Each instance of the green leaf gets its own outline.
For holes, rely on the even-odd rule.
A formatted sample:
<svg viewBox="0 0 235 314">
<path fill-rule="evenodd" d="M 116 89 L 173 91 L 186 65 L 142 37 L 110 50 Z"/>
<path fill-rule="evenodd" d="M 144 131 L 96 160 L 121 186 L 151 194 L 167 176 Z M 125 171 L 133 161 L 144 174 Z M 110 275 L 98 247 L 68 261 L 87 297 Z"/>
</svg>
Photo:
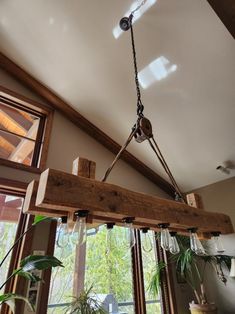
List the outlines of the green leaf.
<svg viewBox="0 0 235 314">
<path fill-rule="evenodd" d="M 36 282 L 41 281 L 41 278 L 31 272 L 25 271 L 21 269 L 18 269 L 13 272 L 19 276 L 23 277 L 31 281 L 32 282 Z"/>
<path fill-rule="evenodd" d="M 151 278 L 151 280 L 147 289 L 154 297 L 157 297 L 159 295 L 161 284 L 161 277 L 163 269 L 167 266 L 166 265 L 164 262 L 160 261 L 161 262 L 158 262 L 155 269 L 153 274 Z"/>
<path fill-rule="evenodd" d="M 34 270 L 34 269 L 43 270 L 53 267 L 64 267 L 61 261 L 56 258 L 56 257 L 53 256 L 31 255 L 22 260 L 20 264 L 21 269 L 25 272 L 28 272 Z"/>
<path fill-rule="evenodd" d="M 0 305 L 4 303 L 8 305 L 13 313 L 15 313 L 15 300 L 21 300 L 28 304 L 28 305 L 33 312 L 35 310 L 33 306 L 29 301 L 28 299 L 22 296 L 12 293 L 8 293 L 6 294 L 0 295 Z"/>
<path fill-rule="evenodd" d="M 32 225 L 36 225 L 41 222 L 45 220 L 50 219 L 50 218 L 44 216 L 38 215 L 36 215 L 34 219 L 34 221 Z"/>
</svg>

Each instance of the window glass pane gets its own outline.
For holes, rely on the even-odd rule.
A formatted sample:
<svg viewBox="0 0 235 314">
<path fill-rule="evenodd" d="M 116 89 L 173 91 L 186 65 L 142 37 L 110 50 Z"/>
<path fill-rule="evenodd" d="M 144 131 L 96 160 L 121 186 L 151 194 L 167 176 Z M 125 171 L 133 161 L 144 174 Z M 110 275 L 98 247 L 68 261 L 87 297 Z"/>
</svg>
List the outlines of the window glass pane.
<svg viewBox="0 0 235 314">
<path fill-rule="evenodd" d="M 35 146 L 35 142 L 34 141 L 25 139 L 15 135 L 10 134 L 0 130 L 0 158 L 2 158 L 21 163 L 27 165 L 31 165 L 32 163 L 33 154 Z"/>
<path fill-rule="evenodd" d="M 124 236 L 124 228 L 115 226 L 113 230 L 114 244 L 109 254 L 106 254 L 106 235 L 107 233 L 106 226 L 101 226 L 98 233 L 91 234 L 87 239 L 86 263 L 85 286 L 88 288 L 92 286 L 94 293 L 98 296 L 100 300 L 103 300 L 103 304 L 106 303 L 105 308 L 110 313 L 126 313 L 130 314 L 134 313 L 134 303 L 132 277 L 132 270 L 131 251 L 122 245 L 122 240 Z"/>
<path fill-rule="evenodd" d="M 0 254 L 0 261 L 2 260 L 14 242 L 17 226 L 18 221 L 23 202 L 23 198 L 21 197 L 10 195 L 0 193 L 0 241 L 1 245 Z M 10 261 L 10 257 L 9 255 L 2 267 L 1 265 L 0 271 L 0 275 L 1 283 L 5 281 L 8 271 Z M 4 291 L 0 291 L 0 293 L 2 292 Z"/>
<path fill-rule="evenodd" d="M 36 116 L 31 114 L 26 111 L 18 109 L 12 106 L 0 102 L 0 128 L 15 134 L 29 138 L 34 139 L 35 141 L 38 127 L 39 117 Z"/>
<path fill-rule="evenodd" d="M 147 314 L 162 314 L 160 301 L 159 297 L 155 297 L 150 291 L 149 289 L 150 283 L 155 271 L 157 262 L 155 241 L 153 241 L 153 233 L 154 232 L 150 231 L 146 234 L 145 234 L 141 232 L 141 244 L 142 258 L 143 268 L 144 280 L 145 292 L 146 306 Z"/>
<path fill-rule="evenodd" d="M 60 314 L 65 313 L 65 308 L 69 301 L 71 302 L 71 297 L 73 294 L 73 282 L 75 275 L 74 276 L 75 268 L 75 260 L 77 252 L 76 245 L 73 245 L 69 239 L 68 235 L 66 235 L 64 231 L 60 232 L 58 225 L 57 230 L 56 241 L 54 254 L 58 259 L 62 261 L 65 266 L 64 268 L 58 267 L 52 269 L 49 297 L 48 308 L 48 313 Z M 62 242 L 60 248 L 57 243 L 58 237 L 59 235 Z"/>
<path fill-rule="evenodd" d="M 132 266 L 130 250 L 127 249 L 120 245 L 120 241 L 124 233 L 124 228 L 116 227 L 113 230 L 117 244 L 113 250 L 109 259 L 106 254 L 106 226 L 101 226 L 98 231 L 93 228 L 88 230 L 86 246 L 81 246 L 79 249 L 68 240 L 68 245 L 61 249 L 57 245 L 55 249 L 55 256 L 64 262 L 65 268 L 56 268 L 52 270 L 52 276 L 49 299 L 48 313 L 61 314 L 65 312 L 65 308 L 69 301 L 71 302 L 71 297 L 73 294 L 73 288 L 74 280 L 78 279 L 81 285 L 85 276 L 85 289 L 89 289 L 92 285 L 92 291 L 100 301 L 107 299 L 109 304 L 104 307 L 112 313 L 127 314 L 134 314 L 133 290 L 132 283 Z"/>
</svg>

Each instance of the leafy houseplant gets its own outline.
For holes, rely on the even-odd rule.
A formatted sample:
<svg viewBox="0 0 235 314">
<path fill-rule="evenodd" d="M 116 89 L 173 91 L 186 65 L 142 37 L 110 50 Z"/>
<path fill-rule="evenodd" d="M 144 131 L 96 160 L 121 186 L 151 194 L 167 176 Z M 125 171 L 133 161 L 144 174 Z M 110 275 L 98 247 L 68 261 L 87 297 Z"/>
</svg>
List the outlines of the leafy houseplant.
<svg viewBox="0 0 235 314">
<path fill-rule="evenodd" d="M 208 303 L 206 295 L 204 283 L 205 277 L 205 271 L 208 264 L 212 266 L 221 281 L 224 283 L 227 281 L 223 273 L 222 265 L 226 265 L 229 269 L 231 262 L 231 256 L 221 255 L 212 256 L 208 255 L 204 256 L 199 256 L 194 253 L 189 247 L 189 239 L 185 237 L 178 236 L 178 240 L 180 245 L 180 253 L 170 258 L 170 263 L 174 263 L 176 267 L 176 273 L 183 278 L 191 288 L 194 294 L 196 303 L 190 304 L 190 309 L 192 314 L 203 314 L 205 311 L 209 314 L 216 314 L 217 312 L 216 305 Z M 157 264 L 157 265 L 149 286 L 149 291 L 155 295 L 159 293 L 161 278 L 161 274 L 163 270 L 167 265 L 165 263 L 161 262 Z"/>
<path fill-rule="evenodd" d="M 103 309 L 102 308 L 100 303 L 92 294 L 92 286 L 86 291 L 82 291 L 79 297 L 74 297 L 74 300 L 71 302 L 66 310 L 65 314 L 107 314 L 107 312 Z"/>
<path fill-rule="evenodd" d="M 2 283 L 0 283 L 0 290 L 4 288 L 7 283 L 15 276 L 20 276 L 26 278 L 32 282 L 36 282 L 42 280 L 31 272 L 34 270 L 45 270 L 49 268 L 58 266 L 63 267 L 62 262 L 57 259 L 57 258 L 53 256 L 31 255 L 23 259 L 20 263 L 20 267 L 12 272 L 12 274 Z M 27 298 L 21 296 L 14 293 L 6 293 L 4 294 L 0 294 L 0 305 L 7 304 L 10 308 L 13 313 L 15 312 L 15 300 L 22 300 L 27 303 L 33 311 L 33 307 Z M 39 216 L 36 217 L 32 226 L 27 229 L 15 242 L 6 254 L 3 259 L 0 263 L 0 268 L 2 266 L 13 249 L 19 242 L 34 226 L 43 221 L 47 219 L 43 217 Z"/>
</svg>

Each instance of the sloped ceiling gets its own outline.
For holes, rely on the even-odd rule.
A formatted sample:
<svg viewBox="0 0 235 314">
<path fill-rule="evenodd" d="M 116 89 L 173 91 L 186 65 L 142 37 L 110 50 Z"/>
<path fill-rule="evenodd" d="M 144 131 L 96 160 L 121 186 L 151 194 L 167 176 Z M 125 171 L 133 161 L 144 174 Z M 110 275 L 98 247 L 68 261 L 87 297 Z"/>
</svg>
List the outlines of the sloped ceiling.
<svg viewBox="0 0 235 314">
<path fill-rule="evenodd" d="M 151 74 L 141 82 L 148 88 L 142 89 L 145 115 L 151 119 L 155 135 L 167 161 L 182 189 L 186 191 L 234 176 L 235 171 L 231 170 L 229 176 L 217 171 L 216 167 L 226 161 L 235 162 L 235 91 L 234 84 L 235 62 L 235 46 L 233 38 L 205 0 L 147 0 L 153 4 L 134 24 L 139 69 Z M 34 1 L 26 0 L 1 0 L 0 5 L 0 50 L 36 78 L 43 82 L 68 102 L 83 115 L 119 143 L 123 144 L 136 118 L 136 99 L 133 75 L 133 67 L 129 32 L 123 33 L 116 39 L 113 34 L 114 28 L 134 2 L 127 0 L 69 0 Z M 132 143 L 128 150 L 144 162 L 155 171 L 164 175 L 147 143 L 140 144 Z"/>
</svg>

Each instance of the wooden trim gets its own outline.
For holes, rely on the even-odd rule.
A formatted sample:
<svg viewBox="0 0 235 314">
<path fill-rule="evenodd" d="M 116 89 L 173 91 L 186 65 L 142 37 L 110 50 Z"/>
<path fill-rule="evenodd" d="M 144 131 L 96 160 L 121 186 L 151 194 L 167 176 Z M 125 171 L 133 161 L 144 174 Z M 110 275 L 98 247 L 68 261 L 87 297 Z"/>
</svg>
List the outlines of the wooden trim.
<svg viewBox="0 0 235 314">
<path fill-rule="evenodd" d="M 0 95 L 7 100 L 11 100 L 13 108 L 15 106 L 20 109 L 24 111 L 28 109 L 33 111 L 38 115 L 40 119 L 40 123 L 37 132 L 37 136 L 35 142 L 35 148 L 34 155 L 31 166 L 26 165 L 6 159 L 0 158 L 0 165 L 34 173 L 40 173 L 45 169 L 49 146 L 49 141 L 51 133 L 52 127 L 53 116 L 54 110 L 49 107 L 39 103 L 12 91 L 0 85 Z"/>
<path fill-rule="evenodd" d="M 100 143 L 106 148 L 114 154 L 117 154 L 121 147 L 121 146 L 101 130 L 84 117 L 61 98 L 58 96 L 47 87 L 45 86 L 8 58 L 0 52 L 0 67 L 6 71 L 21 82 L 25 86 L 38 94 L 54 108 L 59 111 L 67 118 L 86 133 Z M 154 183 L 171 196 L 174 197 L 174 189 L 172 185 L 134 156 L 125 150 L 121 157 L 123 160 L 148 179 Z"/>
<path fill-rule="evenodd" d="M 0 166 L 3 166 L 16 169 L 25 171 L 33 173 L 39 174 L 44 170 L 42 169 L 30 166 L 16 162 L 1 158 L 0 159 Z"/>
<path fill-rule="evenodd" d="M 19 182 L 21 181 L 12 180 L 0 177 L 0 192 L 7 193 L 7 192 L 11 193 L 15 195 L 16 193 L 18 196 L 20 192 L 20 195 L 24 196 L 28 185 L 27 183 Z"/>
<path fill-rule="evenodd" d="M 17 259 L 18 265 L 22 259 L 31 254 L 33 240 L 35 232 L 35 228 L 33 228 L 27 233 L 21 241 L 20 244 L 20 250 Z M 13 292 L 20 295 L 25 296 L 27 292 L 28 284 L 28 280 L 22 277 L 18 277 L 14 282 L 14 287 Z M 34 216 L 25 215 L 25 226 L 23 232 L 27 230 L 32 224 L 34 220 Z M 20 301 L 16 301 L 16 314 L 21 314 L 25 306 L 25 302 L 18 300 Z"/>
<path fill-rule="evenodd" d="M 207 0 L 210 5 L 221 20 L 227 29 L 233 37 L 234 39 L 235 37 L 235 20 L 234 15 L 235 17 L 235 4 L 234 0 Z"/>
<path fill-rule="evenodd" d="M 45 270 L 42 277 L 43 281 L 43 285 L 41 285 L 40 290 L 40 300 L 39 298 L 37 313 L 47 313 L 48 300 L 49 296 L 50 287 L 50 283 L 52 268 Z M 52 220 L 50 223 L 50 230 L 46 255 L 48 255 L 53 256 L 54 252 L 56 233 L 57 225 L 57 221 Z"/>
<path fill-rule="evenodd" d="M 135 235 L 136 243 L 132 249 L 132 258 L 133 278 L 134 295 L 135 309 L 135 314 L 146 314 L 145 290 L 144 286 L 143 265 L 142 260 L 141 245 L 140 236 L 140 232 L 139 230 L 135 230 Z"/>
<path fill-rule="evenodd" d="M 5 87 L 1 85 L 0 86 L 0 95 L 9 99 L 14 102 L 17 100 L 17 103 L 22 106 L 34 110 L 37 108 L 36 111 L 45 115 L 47 115 L 54 111 L 53 110 L 52 108 L 44 104 L 38 102 L 22 95 Z M 1 64 L 0 66 L 1 68 Z"/>
<path fill-rule="evenodd" d="M 8 277 L 12 274 L 13 270 L 17 268 L 18 264 L 20 248 L 20 244 L 22 243 L 19 243 L 13 250 L 11 255 L 10 258 L 10 262 L 8 270 L 8 274 L 7 277 Z M 25 226 L 26 216 L 22 214 L 20 214 L 17 230 L 16 234 L 15 239 L 18 239 L 23 232 Z M 14 288 L 15 278 L 12 278 L 6 285 L 4 291 L 4 293 L 12 292 Z M 0 312 L 2 314 L 7 314 L 10 312 L 8 306 L 4 304 L 1 309 Z"/>
</svg>

